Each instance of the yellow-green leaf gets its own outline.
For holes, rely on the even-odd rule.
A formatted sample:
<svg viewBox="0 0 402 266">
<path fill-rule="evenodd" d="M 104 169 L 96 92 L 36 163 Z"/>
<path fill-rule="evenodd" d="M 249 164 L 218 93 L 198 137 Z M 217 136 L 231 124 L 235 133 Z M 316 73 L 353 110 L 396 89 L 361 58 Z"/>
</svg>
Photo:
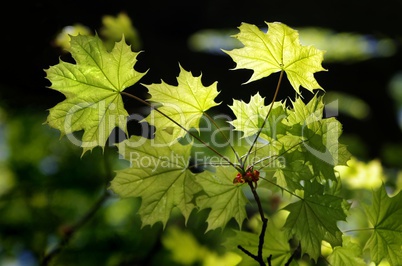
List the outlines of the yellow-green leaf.
<svg viewBox="0 0 402 266">
<path fill-rule="evenodd" d="M 322 66 L 324 52 L 312 46 L 304 46 L 300 44 L 298 32 L 284 24 L 278 22 L 266 23 L 268 27 L 267 33 L 262 32 L 257 26 L 243 22 L 240 27 L 240 33 L 233 36 L 243 43 L 244 47 L 225 52 L 237 63 L 235 69 L 252 69 L 254 72 L 248 83 L 281 71 L 285 71 L 288 79 L 297 93 L 300 93 L 299 89 L 300 85 L 310 91 L 317 89 L 323 89 L 316 80 L 313 73 L 326 70 Z"/>
<path fill-rule="evenodd" d="M 167 145 L 165 140 L 158 137 L 154 139 L 147 139 L 133 135 L 131 138 L 118 144 L 118 150 L 124 158 L 130 162 L 131 166 L 125 169 L 117 171 L 117 174 L 111 183 L 111 189 L 121 197 L 141 197 L 142 203 L 139 212 L 144 226 L 154 224 L 161 221 L 165 227 L 173 209 L 177 207 L 187 220 L 190 214 L 195 207 L 193 203 L 193 196 L 202 189 L 195 181 L 195 176 L 188 168 L 191 145 L 182 146 L 179 142 L 172 145 Z"/>
<path fill-rule="evenodd" d="M 208 195 L 197 198 L 197 205 L 202 209 L 210 208 L 211 210 L 207 220 L 208 226 L 207 231 L 215 229 L 220 227 L 224 228 L 233 217 L 240 227 L 247 216 L 245 208 L 248 201 L 244 193 L 241 185 L 234 185 L 233 180 L 238 172 L 237 170 L 230 166 L 220 166 L 216 168 L 216 173 L 205 172 L 205 175 L 201 176 L 197 176 L 197 181 Z"/>
<path fill-rule="evenodd" d="M 103 147 L 113 129 L 117 126 L 126 132 L 126 119 L 128 114 L 124 108 L 120 93 L 128 87 L 136 83 L 145 73 L 140 73 L 133 69 L 138 53 L 133 53 L 130 48 L 125 42 L 124 38 L 114 46 L 113 50 L 109 54 L 98 36 L 87 36 L 79 35 L 71 37 L 71 46 L 70 51 L 76 63 L 74 64 L 62 61 L 46 70 L 47 77 L 52 83 L 51 88 L 64 94 L 66 99 L 50 109 L 46 122 L 50 126 L 59 130 L 64 135 L 83 130 L 82 141 L 73 136 L 68 138 L 83 148 L 83 153 L 97 146 Z"/>
<path fill-rule="evenodd" d="M 183 137 L 187 132 L 172 121 L 175 121 L 187 130 L 194 128 L 198 129 L 200 119 L 205 111 L 219 104 L 214 101 L 218 94 L 216 82 L 207 87 L 203 86 L 201 79 L 201 75 L 197 77 L 186 71 L 180 65 L 180 73 L 177 79 L 178 86 L 170 85 L 164 82 L 157 84 L 145 85 L 148 89 L 151 96 L 150 101 L 162 104 L 158 108 L 159 112 L 154 109 L 145 120 L 156 127 L 156 132 L 161 131 L 170 132 L 172 143 L 178 138 Z M 165 118 L 168 116 L 172 119 Z M 166 116 L 163 115 L 160 112 L 165 114 Z"/>
<path fill-rule="evenodd" d="M 270 105 L 266 106 L 264 103 L 265 98 L 261 97 L 259 93 L 256 94 L 250 97 L 250 101 L 247 103 L 241 100 L 234 100 L 232 106 L 229 106 L 237 118 L 229 122 L 234 126 L 235 130 L 242 131 L 244 138 L 254 135 L 260 130 L 269 111 Z M 261 133 L 262 133 L 263 138 L 268 140 L 275 139 L 277 134 L 285 133 L 279 125 L 283 119 L 287 117 L 286 110 L 286 106 L 283 102 L 274 102 L 273 107 Z"/>
</svg>

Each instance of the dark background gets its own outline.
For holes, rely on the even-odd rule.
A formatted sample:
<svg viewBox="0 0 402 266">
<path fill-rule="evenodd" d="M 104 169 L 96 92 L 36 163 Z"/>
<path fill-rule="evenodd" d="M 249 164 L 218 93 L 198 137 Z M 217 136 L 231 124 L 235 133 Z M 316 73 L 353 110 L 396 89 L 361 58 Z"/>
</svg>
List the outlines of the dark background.
<svg viewBox="0 0 402 266">
<path fill-rule="evenodd" d="M 24 2 L 13 1 L 8 8 L 2 10 L 9 16 L 3 16 L 1 39 L 1 89 L 0 96 L 4 104 L 10 112 L 28 108 L 44 112 L 64 98 L 59 93 L 46 88 L 50 84 L 45 78 L 44 68 L 57 64 L 62 51 L 51 45 L 56 34 L 65 26 L 80 23 L 95 31 L 101 27 L 101 17 L 106 14 L 115 16 L 122 11 L 126 12 L 139 32 L 145 52 L 140 55 L 137 67 L 141 71 L 151 69 L 142 81 L 147 84 L 158 82 L 162 79 L 173 84 L 178 73 L 178 63 L 195 74 L 202 74 L 206 85 L 218 80 L 218 89 L 222 91 L 219 97 L 224 101 L 224 105 L 231 104 L 231 98 L 247 99 L 258 90 L 270 100 L 272 93 L 271 89 L 263 89 L 271 85 L 266 81 L 257 82 L 246 86 L 239 85 L 250 78 L 251 71 L 229 71 L 235 65 L 228 56 L 216 56 L 191 52 L 187 45 L 187 38 L 196 31 L 207 28 L 236 28 L 243 22 L 264 26 L 264 22 L 280 21 L 292 27 L 317 26 L 342 31 L 392 38 L 398 42 L 398 51 L 394 57 L 372 59 L 352 64 L 348 63 L 323 64 L 329 71 L 316 74 L 317 81 L 328 91 L 344 91 L 361 98 L 369 104 L 372 109 L 370 117 L 363 121 L 356 121 L 347 117 L 340 117 L 345 132 L 351 132 L 360 136 L 368 146 L 368 157 L 376 157 L 380 152 L 384 142 L 400 141 L 401 133 L 396 123 L 395 108 L 386 88 L 391 77 L 400 70 L 401 54 L 400 50 L 402 1 L 393 0 L 379 1 L 338 1 L 334 2 L 312 1 L 249 1 L 237 2 L 221 0 L 212 1 L 187 1 L 183 2 L 167 1 L 31 1 Z M 294 94 L 289 90 L 282 89 L 283 97 Z"/>
</svg>

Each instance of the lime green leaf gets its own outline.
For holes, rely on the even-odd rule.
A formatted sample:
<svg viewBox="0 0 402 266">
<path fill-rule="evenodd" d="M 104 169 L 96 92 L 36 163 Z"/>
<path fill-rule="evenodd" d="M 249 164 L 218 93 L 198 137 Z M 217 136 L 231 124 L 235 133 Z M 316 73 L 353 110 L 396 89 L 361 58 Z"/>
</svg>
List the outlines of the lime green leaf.
<svg viewBox="0 0 402 266">
<path fill-rule="evenodd" d="M 186 231 L 183 231 L 175 226 L 173 226 L 168 228 L 166 232 L 162 238 L 162 243 L 165 248 L 170 251 L 172 260 L 181 263 L 185 265 L 193 265 L 203 259 L 208 251 L 206 247 L 202 246 L 198 243 L 196 238 L 190 233 Z"/>
<path fill-rule="evenodd" d="M 216 173 L 205 172 L 206 174 L 202 176 L 197 176 L 197 181 L 203 188 L 207 195 L 203 196 L 197 198 L 197 205 L 202 209 L 210 208 L 211 210 L 207 219 L 208 225 L 207 231 L 215 229 L 220 227 L 224 228 L 227 223 L 233 218 L 236 220 L 241 228 L 242 223 L 247 216 L 245 209 L 245 206 L 248 202 L 245 196 L 241 185 L 234 185 L 233 180 L 238 172 L 232 167 L 221 166 L 216 168 Z"/>
<path fill-rule="evenodd" d="M 258 93 L 251 97 L 249 103 L 237 100 L 233 100 L 233 105 L 229 106 L 232 110 L 236 117 L 236 119 L 230 122 L 236 130 L 244 132 L 243 137 L 248 137 L 257 133 L 262 126 L 263 122 L 267 115 L 270 107 L 270 105 L 266 106 L 264 104 L 264 98 Z M 277 134 L 284 134 L 284 128 L 279 125 L 283 119 L 287 117 L 286 110 L 286 106 L 281 102 L 275 102 L 267 121 L 262 131 L 262 137 L 268 140 L 277 138 Z"/>
<path fill-rule="evenodd" d="M 363 259 L 361 258 L 362 254 L 362 250 L 359 244 L 353 242 L 350 238 L 351 237 L 343 236 L 343 246 L 338 246 L 333 249 L 333 252 L 329 255 L 327 259 L 330 264 L 330 265 L 343 266 L 351 266 L 349 265 L 358 266 L 365 266 L 367 265 Z"/>
<path fill-rule="evenodd" d="M 316 261 L 321 253 L 321 242 L 324 240 L 328 242 L 334 247 L 342 244 L 341 234 L 342 234 L 337 226 L 337 221 L 344 220 L 347 218 L 344 210 L 345 206 L 343 199 L 329 194 L 324 194 L 324 186 L 315 181 L 311 182 L 305 182 L 304 191 L 304 197 L 298 201 L 288 205 L 283 209 L 290 212 L 285 224 L 284 227 L 290 234 L 294 234 L 301 241 L 302 254 L 306 253 L 310 255 L 310 257 Z"/>
<path fill-rule="evenodd" d="M 62 61 L 46 70 L 47 77 L 52 83 L 51 88 L 64 94 L 66 99 L 49 110 L 49 114 L 46 121 L 49 125 L 61 131 L 62 135 L 69 134 L 76 131 L 85 130 L 81 140 L 78 144 L 83 148 L 83 153 L 97 146 L 104 147 L 108 137 L 114 128 L 118 127 L 126 132 L 126 119 L 128 114 L 124 108 L 120 93 L 128 87 L 136 83 L 145 73 L 140 73 L 134 70 L 137 53 L 133 53 L 125 43 L 124 38 L 116 44 L 112 51 L 108 53 L 99 37 L 77 35 L 71 37 L 71 53 L 77 64 L 66 63 Z"/>
<path fill-rule="evenodd" d="M 170 251 L 171 255 L 171 259 L 181 265 L 192 265 L 215 266 L 219 265 L 232 266 L 238 265 L 242 258 L 237 254 L 233 252 L 226 252 L 223 254 L 219 254 L 215 251 L 210 250 L 205 246 L 201 245 L 193 235 L 186 231 L 183 231 L 178 228 L 174 226 L 168 228 L 165 235 L 162 238 L 162 243 L 165 248 Z"/>
<path fill-rule="evenodd" d="M 386 258 L 391 265 L 402 265 L 402 205 L 402 192 L 392 197 L 389 197 L 383 184 L 378 190 L 373 192 L 373 201 L 371 206 L 365 206 L 365 210 L 368 216 L 369 221 L 372 225 L 374 231 L 366 243 L 365 248 L 370 250 L 371 258 L 377 265 L 382 260 Z"/>
<path fill-rule="evenodd" d="M 125 169 L 117 171 L 117 174 L 111 183 L 111 189 L 121 197 L 142 197 L 142 202 L 139 212 L 142 219 L 143 225 L 152 225 L 159 221 L 165 226 L 174 207 L 178 208 L 187 220 L 195 205 L 192 203 L 194 194 L 200 191 L 201 187 L 196 183 L 194 175 L 188 168 L 191 145 L 184 146 L 179 143 L 170 146 L 166 144 L 165 140 L 153 139 L 144 139 L 133 135 L 130 139 L 118 144 L 119 152 L 130 162 L 131 166 Z"/>
<path fill-rule="evenodd" d="M 370 190 L 379 188 L 386 181 L 387 177 L 385 170 L 380 159 L 376 158 L 369 161 L 364 161 L 360 160 L 355 157 L 353 157 L 348 161 L 347 166 L 340 166 L 335 168 L 339 174 L 343 182 L 348 188 L 353 189 L 363 189 Z"/>
<path fill-rule="evenodd" d="M 310 91 L 314 89 L 322 89 L 314 77 L 313 73 L 326 70 L 321 66 L 324 52 L 312 46 L 304 46 L 300 44 L 298 32 L 282 23 L 275 22 L 273 23 L 266 23 L 269 27 L 267 33 L 262 32 L 259 28 L 252 24 L 242 23 L 239 28 L 241 32 L 234 36 L 243 43 L 244 47 L 225 52 L 230 55 L 237 65 L 235 69 L 239 69 L 244 68 L 253 70 L 254 72 L 248 83 L 268 76 L 276 72 L 285 71 L 291 84 L 298 94 L 300 85 Z"/>
<path fill-rule="evenodd" d="M 311 100 L 306 104 L 301 97 L 296 97 L 295 101 L 291 101 L 292 105 L 292 112 L 290 112 L 286 123 L 290 126 L 300 125 L 298 126 L 308 125 L 323 118 L 323 113 L 325 105 L 324 106 L 323 96 L 319 96 L 316 92 Z"/>
<path fill-rule="evenodd" d="M 219 104 L 214 101 L 215 97 L 219 94 L 216 82 L 207 87 L 202 86 L 201 76 L 195 77 L 189 72 L 185 71 L 180 65 L 180 73 L 177 79 L 178 86 L 169 85 L 162 81 L 160 84 L 145 85 L 148 89 L 151 96 L 150 101 L 156 102 L 162 105 L 157 109 L 181 125 L 187 130 L 194 128 L 198 129 L 200 119 L 205 111 Z M 183 137 L 186 133 L 186 131 L 157 111 L 153 110 L 145 120 L 150 124 L 156 126 L 156 132 L 160 131 L 170 132 L 173 143 L 177 138 Z"/>
</svg>

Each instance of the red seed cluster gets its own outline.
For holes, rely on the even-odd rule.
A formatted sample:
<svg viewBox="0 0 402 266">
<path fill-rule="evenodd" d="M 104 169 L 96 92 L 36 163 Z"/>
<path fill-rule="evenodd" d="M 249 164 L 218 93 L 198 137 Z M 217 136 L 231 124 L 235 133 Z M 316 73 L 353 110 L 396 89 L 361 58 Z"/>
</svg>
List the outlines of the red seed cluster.
<svg viewBox="0 0 402 266">
<path fill-rule="evenodd" d="M 259 171 L 257 170 L 248 169 L 244 174 L 240 173 L 237 174 L 233 181 L 233 184 L 242 184 L 248 182 L 252 182 L 256 183 L 259 179 L 259 175 L 260 175 Z"/>
</svg>

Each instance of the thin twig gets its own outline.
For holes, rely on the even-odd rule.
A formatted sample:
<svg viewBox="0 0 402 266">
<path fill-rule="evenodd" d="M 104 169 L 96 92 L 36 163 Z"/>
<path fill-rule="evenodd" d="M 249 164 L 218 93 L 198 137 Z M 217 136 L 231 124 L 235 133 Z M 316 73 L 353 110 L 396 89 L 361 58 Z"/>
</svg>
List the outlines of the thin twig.
<svg viewBox="0 0 402 266">
<path fill-rule="evenodd" d="M 240 246 L 237 247 L 255 260 L 261 265 L 265 265 L 262 252 L 264 244 L 265 238 L 265 233 L 267 228 L 268 222 L 268 218 L 265 217 L 259 196 L 254 186 L 252 181 L 249 181 L 248 184 L 250 187 L 258 207 L 258 209 L 262 222 L 262 228 L 259 237 L 259 242 L 258 246 L 257 257 L 250 252 Z M 240 162 L 241 164 L 241 169 L 244 169 L 244 162 L 246 162 L 254 147 L 267 121 L 272 109 L 277 97 L 283 76 L 284 71 L 281 71 L 279 78 L 271 104 L 262 124 L 257 133 L 254 139 L 252 144 L 249 149 L 244 158 L 244 161 Z M 271 265 L 272 253 L 268 258 L 268 264 Z"/>
<path fill-rule="evenodd" d="M 75 234 L 88 222 L 92 219 L 106 201 L 111 195 L 109 190 L 107 188 L 112 178 L 112 171 L 108 155 L 109 155 L 108 151 L 109 150 L 105 149 L 104 153 L 104 165 L 106 174 L 105 175 L 105 188 L 102 195 L 84 215 L 74 224 L 66 228 L 63 232 L 64 234 L 62 238 L 55 248 L 54 248 L 42 258 L 40 266 L 47 266 L 55 256 L 61 252 L 66 246 L 70 241 Z"/>
<path fill-rule="evenodd" d="M 59 253 L 63 250 L 63 249 L 69 242 L 74 235 L 93 217 L 107 199 L 109 198 L 110 194 L 108 190 L 105 190 L 102 196 L 95 203 L 84 216 L 73 225 L 69 227 L 66 229 L 63 237 L 56 247 L 43 257 L 41 264 L 43 266 L 49 265 L 50 261 Z"/>
<path fill-rule="evenodd" d="M 294 260 L 297 255 L 301 255 L 300 254 L 301 249 L 300 242 L 297 247 L 294 250 L 292 254 L 287 261 L 284 266 L 289 266 L 293 260 Z"/>
<path fill-rule="evenodd" d="M 255 255 L 239 245 L 238 248 L 241 250 L 260 264 L 265 266 L 265 264 L 263 256 L 263 249 L 265 238 L 265 233 L 267 228 L 268 222 L 268 218 L 265 217 L 260 199 L 252 181 L 249 181 L 248 184 L 250 187 L 258 207 L 259 212 L 262 222 L 262 228 L 259 237 L 259 241 L 257 255 Z M 271 254 L 268 258 L 268 262 L 270 266 L 270 263 L 271 259 L 269 259 L 273 256 Z"/>
<path fill-rule="evenodd" d="M 250 252 L 246 249 L 244 248 L 240 245 L 237 246 L 238 248 L 239 249 L 247 255 L 257 261 L 258 261 L 258 257 Z"/>
<path fill-rule="evenodd" d="M 268 220 L 265 216 L 263 210 L 261 202 L 257 192 L 256 189 L 251 181 L 248 183 L 252 191 L 252 192 L 257 204 L 259 212 L 262 222 L 262 228 L 259 236 L 258 255 L 257 254 L 258 260 L 263 262 L 263 256 L 262 252 L 264 244 L 265 237 L 265 233 L 267 228 Z"/>
<path fill-rule="evenodd" d="M 272 256 L 274 255 L 270 254 L 271 255 L 267 258 L 268 266 L 272 266 Z"/>
<path fill-rule="evenodd" d="M 249 156 L 263 129 L 270 114 L 277 97 L 281 83 L 283 76 L 284 71 L 282 70 L 280 73 L 279 79 L 275 90 L 274 96 L 271 103 L 270 107 L 264 120 L 256 135 L 256 136 L 248 152 L 247 153 L 245 158 L 244 161 L 247 161 L 248 156 Z"/>
<path fill-rule="evenodd" d="M 234 148 L 229 139 L 226 135 L 221 129 L 217 123 L 216 123 L 214 119 L 210 118 L 212 117 L 208 115 L 208 114 L 204 112 L 204 114 L 213 125 L 218 129 L 221 134 L 225 139 L 229 145 L 231 149 L 236 157 L 237 161 L 240 163 L 241 161 L 239 155 Z"/>
</svg>

